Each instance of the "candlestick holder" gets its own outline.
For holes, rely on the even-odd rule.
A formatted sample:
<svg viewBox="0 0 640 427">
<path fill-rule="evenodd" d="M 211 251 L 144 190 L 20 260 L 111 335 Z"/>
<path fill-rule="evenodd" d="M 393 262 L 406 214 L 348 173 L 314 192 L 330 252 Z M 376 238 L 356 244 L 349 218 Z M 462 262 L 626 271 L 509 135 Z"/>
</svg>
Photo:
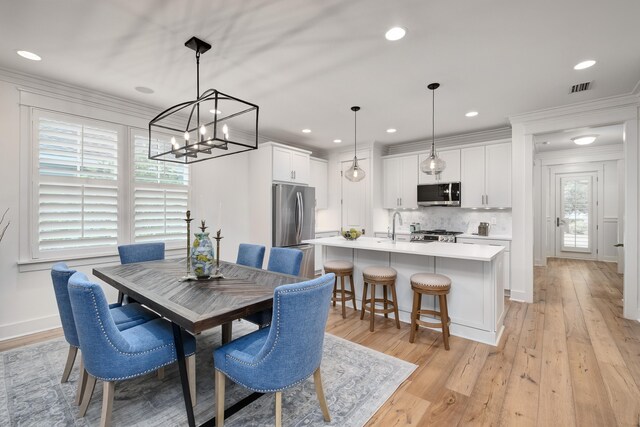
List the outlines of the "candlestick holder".
<svg viewBox="0 0 640 427">
<path fill-rule="evenodd" d="M 180 282 L 185 281 L 193 280 L 197 280 L 196 276 L 192 274 L 191 269 L 191 261 L 190 257 L 191 241 L 190 237 L 191 235 L 190 228 L 190 224 L 193 218 L 191 218 L 191 214 L 190 210 L 187 210 L 186 215 L 185 221 L 187 225 L 187 238 L 186 255 L 187 270 L 186 275 L 179 279 Z"/>
<path fill-rule="evenodd" d="M 222 236 L 221 235 L 221 230 L 219 229 L 216 233 L 216 237 L 212 237 L 216 240 L 216 263 L 214 271 L 212 275 L 211 274 L 211 278 L 222 278 L 222 279 L 226 278 L 222 273 L 220 267 L 220 240 L 224 237 Z"/>
</svg>

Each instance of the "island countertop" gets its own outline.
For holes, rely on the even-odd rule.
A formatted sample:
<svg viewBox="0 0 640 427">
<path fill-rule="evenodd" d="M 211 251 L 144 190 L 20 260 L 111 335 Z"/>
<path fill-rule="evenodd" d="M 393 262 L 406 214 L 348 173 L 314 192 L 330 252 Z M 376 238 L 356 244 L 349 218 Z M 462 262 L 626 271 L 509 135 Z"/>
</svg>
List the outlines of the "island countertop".
<svg viewBox="0 0 640 427">
<path fill-rule="evenodd" d="M 348 240 L 340 236 L 306 240 L 302 243 L 318 245 L 387 252 L 429 256 L 480 261 L 491 261 L 500 253 L 505 250 L 503 246 L 473 245 L 452 243 L 436 242 L 427 243 L 405 242 L 399 242 L 393 243 L 391 240 L 382 238 L 362 237 L 354 241 Z"/>
</svg>

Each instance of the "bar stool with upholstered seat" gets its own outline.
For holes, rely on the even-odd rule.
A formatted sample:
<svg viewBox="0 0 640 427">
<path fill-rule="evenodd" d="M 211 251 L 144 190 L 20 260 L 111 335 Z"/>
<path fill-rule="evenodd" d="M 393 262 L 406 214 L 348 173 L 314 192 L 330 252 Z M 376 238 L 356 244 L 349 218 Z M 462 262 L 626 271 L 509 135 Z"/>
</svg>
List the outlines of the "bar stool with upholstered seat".
<svg viewBox="0 0 640 427">
<path fill-rule="evenodd" d="M 345 301 L 351 301 L 354 309 L 357 313 L 357 308 L 355 296 L 355 291 L 353 275 L 353 269 L 354 267 L 352 262 L 343 260 L 329 260 L 324 263 L 324 268 L 325 274 L 334 273 L 336 277 L 335 279 L 332 297 L 333 306 L 335 307 L 337 302 L 341 302 L 342 306 L 342 317 L 346 319 L 346 314 Z M 347 290 L 345 286 L 345 278 L 348 277 L 350 281 L 351 290 Z M 340 278 L 340 287 L 338 290 L 338 278 Z"/>
<path fill-rule="evenodd" d="M 449 293 L 451 286 L 451 279 L 444 275 L 428 273 L 418 273 L 412 275 L 410 279 L 412 289 L 414 293 L 412 314 L 411 315 L 411 323 L 410 342 L 413 343 L 415 339 L 415 335 L 419 325 L 427 327 L 433 327 L 439 324 L 442 329 L 444 346 L 446 350 L 449 350 L 449 329 L 450 319 L 448 315 L 448 311 L 446 295 Z M 439 296 L 440 311 L 424 309 L 421 308 L 422 295 Z M 423 315 L 432 315 L 440 317 L 440 321 L 426 321 L 419 319 Z"/>
<path fill-rule="evenodd" d="M 390 267 L 376 266 L 366 267 L 363 271 L 363 279 L 364 283 L 362 303 L 361 320 L 364 319 L 365 310 L 371 312 L 370 325 L 370 331 L 374 332 L 374 321 L 376 313 L 383 313 L 385 318 L 388 318 L 388 313 L 393 312 L 395 316 L 396 326 L 400 330 L 397 303 L 397 299 L 395 285 L 397 274 L 396 270 Z M 383 292 L 383 298 L 376 298 L 376 285 L 382 286 Z M 368 285 L 371 285 L 371 292 L 369 297 L 367 297 Z M 376 308 L 376 303 L 383 303 L 383 308 Z M 392 301 L 388 297 L 389 287 L 391 290 Z"/>
</svg>

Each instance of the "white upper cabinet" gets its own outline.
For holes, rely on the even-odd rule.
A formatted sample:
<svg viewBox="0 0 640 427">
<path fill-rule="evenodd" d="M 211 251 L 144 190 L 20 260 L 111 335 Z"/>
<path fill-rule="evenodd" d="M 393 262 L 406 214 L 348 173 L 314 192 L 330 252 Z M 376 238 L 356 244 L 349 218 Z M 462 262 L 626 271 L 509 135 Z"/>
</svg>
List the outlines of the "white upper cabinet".
<svg viewBox="0 0 640 427">
<path fill-rule="evenodd" d="M 486 168 L 486 198 L 485 202 L 488 206 L 495 207 L 511 207 L 511 143 L 486 146 L 485 154 Z"/>
<path fill-rule="evenodd" d="M 316 209 L 326 209 L 328 206 L 328 196 L 327 192 L 328 182 L 328 162 L 322 159 L 310 158 L 310 173 L 309 186 L 315 187 Z"/>
<path fill-rule="evenodd" d="M 299 151 L 295 149 L 290 149 L 278 146 L 273 146 L 273 180 L 276 181 L 300 184 L 308 184 L 310 177 L 310 155 L 306 152 Z"/>
<path fill-rule="evenodd" d="M 417 208 L 418 160 L 418 155 L 410 155 L 401 157 L 387 158 L 383 159 L 383 178 L 384 182 L 383 189 L 383 207 L 389 209 L 408 208 Z"/>
<path fill-rule="evenodd" d="M 418 158 L 418 167 L 419 173 L 418 184 L 429 184 L 453 182 L 457 182 L 461 180 L 461 175 L 460 171 L 461 165 L 461 149 L 456 149 L 454 150 L 450 150 L 438 151 L 437 153 L 440 158 L 446 162 L 445 170 L 440 175 L 427 175 L 419 170 L 419 166 L 425 158 L 429 157 L 429 153 L 420 154 Z"/>
<path fill-rule="evenodd" d="M 485 147 L 474 147 L 472 148 L 461 149 L 461 207 L 484 207 L 485 181 Z"/>
<path fill-rule="evenodd" d="M 501 143 L 481 147 L 463 148 L 461 152 L 461 192 L 462 199 L 461 206 L 467 208 L 511 208 L 511 143 Z"/>
</svg>

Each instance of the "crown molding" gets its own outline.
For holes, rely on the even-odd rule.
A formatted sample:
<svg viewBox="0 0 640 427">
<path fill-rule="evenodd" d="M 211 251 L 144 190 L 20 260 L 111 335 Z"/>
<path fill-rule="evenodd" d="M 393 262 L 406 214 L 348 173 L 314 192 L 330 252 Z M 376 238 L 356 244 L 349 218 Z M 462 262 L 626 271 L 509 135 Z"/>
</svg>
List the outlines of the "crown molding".
<svg viewBox="0 0 640 427">
<path fill-rule="evenodd" d="M 539 110 L 510 116 L 509 119 L 512 126 L 541 120 L 552 119 L 557 119 L 566 116 L 584 114 L 606 110 L 632 107 L 637 108 L 640 104 L 640 97 L 636 94 L 627 94 L 616 96 L 587 101 Z"/>
<path fill-rule="evenodd" d="M 512 135 L 512 131 L 510 127 L 502 127 L 500 128 L 485 130 L 462 134 L 452 135 L 440 137 L 436 137 L 436 143 L 439 150 L 445 147 L 464 145 L 485 142 L 500 140 L 511 139 Z M 383 154 L 388 155 L 402 154 L 404 153 L 426 151 L 431 144 L 431 139 L 421 140 L 383 146 Z"/>
</svg>

